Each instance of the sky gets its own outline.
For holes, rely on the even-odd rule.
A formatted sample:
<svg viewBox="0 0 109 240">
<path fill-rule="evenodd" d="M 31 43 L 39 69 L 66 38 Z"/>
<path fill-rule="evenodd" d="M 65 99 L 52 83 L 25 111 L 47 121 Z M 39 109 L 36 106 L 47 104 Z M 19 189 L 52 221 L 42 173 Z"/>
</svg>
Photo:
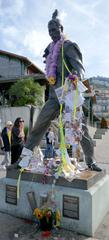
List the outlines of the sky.
<svg viewBox="0 0 109 240">
<path fill-rule="evenodd" d="M 53 11 L 58 8 L 59 13 L 59 17 L 64 28 L 64 32 L 67 36 L 67 38 L 73 42 L 76 42 L 80 48 L 83 55 L 83 61 L 85 69 L 85 78 L 95 76 L 100 76 L 109 77 L 109 0 L 39 0 L 0 0 L 0 49 L 22 55 L 28 58 L 34 63 L 41 69 L 44 70 L 43 55 L 44 50 L 50 42 L 51 40 L 49 36 L 47 27 L 48 23 L 51 19 Z"/>
</svg>

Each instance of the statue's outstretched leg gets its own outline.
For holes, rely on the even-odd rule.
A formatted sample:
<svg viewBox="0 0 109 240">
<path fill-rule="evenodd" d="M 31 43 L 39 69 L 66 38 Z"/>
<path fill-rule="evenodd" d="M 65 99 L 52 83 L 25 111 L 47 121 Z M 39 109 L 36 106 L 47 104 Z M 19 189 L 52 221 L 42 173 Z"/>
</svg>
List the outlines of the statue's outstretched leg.
<svg viewBox="0 0 109 240">
<path fill-rule="evenodd" d="M 94 156 L 94 145 L 92 139 L 89 134 L 88 128 L 87 128 L 86 124 L 83 123 L 83 128 L 82 126 L 84 134 L 82 136 L 81 144 L 85 157 L 85 161 L 89 169 L 97 171 L 102 171 L 102 169 L 97 166 L 96 163 Z"/>
<path fill-rule="evenodd" d="M 30 157 L 32 156 L 32 152 L 34 148 L 34 147 L 39 145 L 41 140 L 42 140 L 44 134 L 50 125 L 52 120 L 54 120 L 57 116 L 58 118 L 60 107 L 58 100 L 55 96 L 54 98 L 49 98 L 47 102 L 46 102 L 39 115 L 35 124 L 35 125 L 30 134 L 24 149 L 23 150 L 21 156 L 22 154 L 22 157 L 26 155 L 26 156 Z M 14 168 L 18 167 L 19 162 L 20 164 L 21 159 L 20 159 L 14 164 L 7 168 Z"/>
<path fill-rule="evenodd" d="M 38 117 L 34 127 L 31 132 L 26 144 L 25 147 L 31 150 L 33 150 L 35 146 L 37 146 L 39 145 L 41 140 L 42 140 L 44 134 L 50 125 L 51 121 L 56 118 L 59 114 L 59 112 L 60 106 L 57 98 L 50 98 L 45 104 L 40 113 Z"/>
</svg>

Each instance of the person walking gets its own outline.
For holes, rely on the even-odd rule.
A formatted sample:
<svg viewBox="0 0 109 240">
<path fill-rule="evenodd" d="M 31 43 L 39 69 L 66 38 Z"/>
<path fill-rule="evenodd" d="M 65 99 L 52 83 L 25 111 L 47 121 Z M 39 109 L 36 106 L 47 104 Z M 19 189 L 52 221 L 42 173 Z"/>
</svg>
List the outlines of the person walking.
<svg viewBox="0 0 109 240">
<path fill-rule="evenodd" d="M 51 127 L 50 129 L 49 127 L 48 132 L 47 130 L 45 137 L 46 135 L 46 147 L 45 154 L 44 158 L 46 159 L 47 158 L 53 158 L 54 156 L 54 142 L 55 138 L 54 133 Z"/>
<path fill-rule="evenodd" d="M 10 161 L 11 163 L 10 159 L 11 143 L 11 137 L 12 125 L 13 125 L 11 121 L 7 121 L 6 126 L 7 127 L 4 127 L 1 134 L 2 142 L 2 149 L 4 152 L 4 158 L 1 164 L 1 168 L 5 168 L 4 169 L 9 165 L 10 165 Z"/>
<path fill-rule="evenodd" d="M 20 156 L 24 145 L 24 137 L 25 139 L 24 130 L 24 120 L 20 117 L 19 117 L 15 120 L 12 130 L 12 137 L 11 152 L 11 164 L 12 164 L 16 163 Z"/>
</svg>

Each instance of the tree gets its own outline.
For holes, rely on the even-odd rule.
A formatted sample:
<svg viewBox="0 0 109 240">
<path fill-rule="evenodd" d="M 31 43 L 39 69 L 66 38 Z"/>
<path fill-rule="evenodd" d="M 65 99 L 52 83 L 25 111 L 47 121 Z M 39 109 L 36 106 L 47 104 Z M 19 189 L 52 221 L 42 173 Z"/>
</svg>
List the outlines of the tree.
<svg viewBox="0 0 109 240">
<path fill-rule="evenodd" d="M 23 106 L 28 104 L 37 105 L 42 105 L 43 101 L 43 87 L 38 84 L 40 83 L 36 83 L 33 78 L 27 78 L 29 79 L 24 79 L 18 80 L 14 85 L 13 84 L 9 90 L 9 103 L 13 106 Z"/>
</svg>

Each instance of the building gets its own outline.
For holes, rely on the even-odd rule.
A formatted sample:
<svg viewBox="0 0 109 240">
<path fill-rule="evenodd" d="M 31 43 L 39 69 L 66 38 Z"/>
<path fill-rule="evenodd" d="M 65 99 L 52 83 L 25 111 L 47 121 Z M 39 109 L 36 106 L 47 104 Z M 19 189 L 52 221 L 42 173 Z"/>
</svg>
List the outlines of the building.
<svg viewBox="0 0 109 240">
<path fill-rule="evenodd" d="M 45 85 L 46 83 L 46 79 L 44 73 L 34 64 L 27 58 L 23 56 L 22 56 L 12 53 L 6 51 L 0 50 L 0 105 L 5 105 L 8 97 L 8 93 L 7 92 L 11 85 L 17 81 L 18 80 L 20 81 L 21 78 L 33 77 L 35 81 L 39 82 L 41 85 Z"/>
<path fill-rule="evenodd" d="M 96 116 L 100 119 L 105 119 L 109 125 L 109 78 L 99 77 L 100 76 L 89 79 L 91 87 L 92 87 L 95 93 L 96 97 L 96 102 L 97 103 L 93 104 L 93 111 Z"/>
<path fill-rule="evenodd" d="M 88 79 L 87 79 L 83 81 L 84 85 L 87 87 L 87 91 L 85 91 L 83 95 L 85 99 L 83 107 L 83 109 L 85 116 L 87 119 L 88 124 L 92 125 L 92 126 L 96 124 L 94 123 L 98 121 L 99 123 L 99 118 L 97 117 L 93 111 L 93 104 L 97 103 L 96 102 L 96 98 L 95 93 L 92 88 L 92 86 L 90 86 L 90 83 Z"/>
</svg>

